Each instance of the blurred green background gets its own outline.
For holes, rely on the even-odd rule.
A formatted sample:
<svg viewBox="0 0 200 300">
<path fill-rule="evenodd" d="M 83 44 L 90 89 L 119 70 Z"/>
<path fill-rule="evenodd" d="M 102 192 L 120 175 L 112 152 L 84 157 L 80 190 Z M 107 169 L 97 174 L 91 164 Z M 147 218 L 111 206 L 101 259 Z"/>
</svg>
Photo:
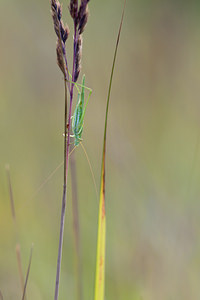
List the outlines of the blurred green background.
<svg viewBox="0 0 200 300">
<path fill-rule="evenodd" d="M 199 119 L 200 103 L 200 1 L 166 1 L 128 0 L 114 77 L 109 115 L 106 175 L 107 243 L 106 270 L 106 300 L 171 300 L 200 299 L 199 277 L 200 273 L 200 125 Z M 56 40 L 51 18 L 49 1 L 0 0 L 0 210 L 0 288 L 6 300 L 22 298 L 15 254 L 16 235 L 11 213 L 5 165 L 9 162 L 15 203 L 19 238 L 21 246 L 24 273 L 27 267 L 31 244 L 35 244 L 27 294 L 27 300 L 53 299 L 56 267 L 63 174 L 62 167 L 38 194 L 34 194 L 38 187 L 63 159 L 63 117 L 64 99 L 62 75 L 56 64 L 55 44 Z M 83 139 L 94 170 L 94 174 L 99 187 L 105 104 L 113 55 L 123 3 L 119 0 L 94 1 L 90 2 L 90 17 L 84 35 L 82 70 L 86 75 L 86 84 L 94 90 L 86 112 Z M 80 146 L 76 150 L 77 173 L 81 231 L 82 263 L 84 299 L 93 299 L 96 250 L 98 203 L 89 167 L 83 151 Z M 60 299 L 76 299 L 76 290 L 74 264 L 74 245 L 72 219 L 71 188 L 69 181 L 68 199 L 60 292 Z M 72 23 L 67 9 L 68 1 L 63 2 L 64 19 L 72 29 Z M 73 30 L 67 43 L 67 50 L 70 58 Z"/>
</svg>

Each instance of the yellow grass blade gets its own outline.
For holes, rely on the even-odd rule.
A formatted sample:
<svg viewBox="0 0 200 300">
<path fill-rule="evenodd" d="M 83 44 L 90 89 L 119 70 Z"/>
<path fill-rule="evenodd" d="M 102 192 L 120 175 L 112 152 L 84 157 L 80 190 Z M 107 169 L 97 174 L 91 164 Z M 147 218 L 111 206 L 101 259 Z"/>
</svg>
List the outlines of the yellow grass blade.
<svg viewBox="0 0 200 300">
<path fill-rule="evenodd" d="M 104 299 L 105 274 L 105 254 L 106 232 L 106 225 L 105 204 L 105 150 L 104 152 L 103 159 L 104 163 L 102 164 L 101 183 L 100 195 L 99 210 L 98 231 L 97 249 L 96 268 L 95 296 L 94 300 L 100 300 Z"/>
<path fill-rule="evenodd" d="M 107 129 L 108 111 L 112 82 L 115 64 L 117 52 L 123 20 L 124 12 L 125 8 L 126 0 L 124 2 L 124 6 L 122 14 L 121 21 L 118 33 L 117 41 L 116 43 L 114 56 L 111 73 L 108 93 L 106 109 L 105 124 L 104 130 L 103 151 L 102 159 L 101 176 L 100 198 L 99 205 L 98 230 L 97 245 L 96 268 L 95 289 L 95 293 L 94 300 L 104 300 L 105 278 L 105 263 L 106 229 L 106 222 L 105 199 L 105 168 L 106 146 L 106 137 Z"/>
</svg>

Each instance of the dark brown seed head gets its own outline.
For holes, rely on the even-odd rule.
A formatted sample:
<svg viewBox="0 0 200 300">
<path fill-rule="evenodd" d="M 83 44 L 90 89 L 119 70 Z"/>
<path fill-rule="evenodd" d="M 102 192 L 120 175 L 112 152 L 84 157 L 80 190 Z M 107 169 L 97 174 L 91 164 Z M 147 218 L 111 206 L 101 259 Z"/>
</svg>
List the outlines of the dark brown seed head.
<svg viewBox="0 0 200 300">
<path fill-rule="evenodd" d="M 75 66 L 74 81 L 76 82 L 78 78 L 80 71 L 81 67 L 81 63 L 82 49 L 82 38 L 83 37 L 79 36 L 77 41 L 76 42 L 75 60 Z"/>
<path fill-rule="evenodd" d="M 62 8 L 60 4 L 61 3 L 58 3 L 57 10 L 57 12 L 58 20 L 61 21 L 62 15 Z"/>
<path fill-rule="evenodd" d="M 64 75 L 65 77 L 65 68 L 63 59 L 63 55 L 62 50 L 60 46 L 59 40 L 57 40 L 56 53 L 57 51 L 57 63 L 59 67 Z"/>
<path fill-rule="evenodd" d="M 82 34 L 84 30 L 88 20 L 88 9 L 86 6 L 86 10 L 79 22 L 78 31 L 79 29 L 79 34 Z"/>
<path fill-rule="evenodd" d="M 51 3 L 52 16 L 54 25 L 54 29 L 59 40 L 61 38 L 62 42 L 63 40 L 64 45 L 68 37 L 69 33 L 69 29 L 67 25 L 65 27 L 64 25 L 61 18 L 62 18 L 62 10 L 61 6 L 59 2 L 54 0 Z"/>
<path fill-rule="evenodd" d="M 78 13 L 78 0 L 72 0 L 70 1 L 69 10 L 71 15 L 74 20 L 76 20 Z"/>
<path fill-rule="evenodd" d="M 81 0 L 81 2 L 78 13 L 78 18 L 80 19 L 83 15 L 85 12 L 87 8 L 88 2 L 90 1 L 86 0 Z"/>
<path fill-rule="evenodd" d="M 57 0 L 51 0 L 51 9 L 53 7 L 56 11 L 57 8 Z"/>
<path fill-rule="evenodd" d="M 69 28 L 67 24 L 66 25 L 65 27 L 64 25 L 61 19 L 59 26 L 60 26 L 60 32 L 61 38 L 64 44 L 65 44 L 66 41 L 69 35 Z"/>
<path fill-rule="evenodd" d="M 51 6 L 52 16 L 53 20 L 54 28 L 55 31 L 57 36 L 59 37 L 59 22 L 57 14 L 57 4 L 54 0 L 54 3 L 52 0 L 53 4 Z"/>
<path fill-rule="evenodd" d="M 89 0 L 82 0 L 79 8 L 77 20 L 78 26 L 79 34 L 83 33 L 84 29 L 88 19 L 88 4 Z"/>
<path fill-rule="evenodd" d="M 63 25 L 61 28 L 61 37 L 64 44 L 65 44 L 66 41 L 69 35 L 69 28 L 67 24 L 66 24 L 65 28 Z"/>
<path fill-rule="evenodd" d="M 85 11 L 87 4 L 87 0 L 81 0 L 81 2 L 78 12 L 78 22 L 79 22 Z"/>
</svg>

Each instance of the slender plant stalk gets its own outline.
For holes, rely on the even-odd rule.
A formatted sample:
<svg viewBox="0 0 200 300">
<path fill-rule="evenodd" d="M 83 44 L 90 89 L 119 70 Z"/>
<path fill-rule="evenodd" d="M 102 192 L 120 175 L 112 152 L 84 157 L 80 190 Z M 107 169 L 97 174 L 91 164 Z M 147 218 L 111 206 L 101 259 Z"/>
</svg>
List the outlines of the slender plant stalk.
<svg viewBox="0 0 200 300">
<path fill-rule="evenodd" d="M 16 257 L 18 266 L 18 270 L 19 274 L 20 283 L 22 291 L 23 293 L 24 287 L 24 280 L 22 266 L 21 253 L 19 239 L 19 235 L 17 223 L 15 207 L 14 199 L 13 195 L 13 191 L 11 181 L 10 172 L 10 168 L 8 164 L 6 167 L 8 181 L 9 193 L 10 203 L 12 215 L 13 220 L 15 229 L 16 245 L 15 249 L 16 253 Z M 24 299 L 26 300 L 26 295 L 24 295 Z"/>
<path fill-rule="evenodd" d="M 33 245 L 32 243 L 30 254 L 29 261 L 29 262 L 27 270 L 25 282 L 24 287 L 22 298 L 22 300 L 25 300 L 25 297 L 27 285 L 29 277 L 30 270 L 32 259 Z"/>
<path fill-rule="evenodd" d="M 71 85 L 70 96 L 69 114 L 67 123 L 67 97 L 66 78 L 65 81 L 65 106 L 64 137 L 64 175 L 63 196 L 62 200 L 61 217 L 60 226 L 59 245 L 58 252 L 57 267 L 56 282 L 55 289 L 55 293 L 54 300 L 58 300 L 59 286 L 60 279 L 61 263 L 62 256 L 63 240 L 64 229 L 65 217 L 66 206 L 67 196 L 67 187 L 68 173 L 70 142 L 71 121 L 72 113 L 72 103 L 73 97 L 74 81 L 75 65 L 76 45 L 75 47 L 76 39 L 76 29 L 75 27 L 74 42 L 73 64 L 72 81 L 73 81 Z"/>
<path fill-rule="evenodd" d="M 9 165 L 6 165 L 6 169 L 8 182 L 9 193 L 10 203 L 12 215 L 13 221 L 16 226 L 16 217 L 15 208 L 13 194 L 12 186 L 11 182 L 10 173 L 10 169 Z"/>
<path fill-rule="evenodd" d="M 54 299 L 56 300 L 58 299 L 59 285 L 60 276 L 61 262 L 62 256 L 63 240 L 64 228 L 65 216 L 66 204 L 67 196 L 66 198 L 67 192 L 67 183 L 68 163 L 69 155 L 68 148 L 69 148 L 67 140 L 69 135 L 67 135 L 67 90 L 66 79 L 64 80 L 65 84 L 65 104 L 64 123 L 64 176 L 63 193 L 62 202 L 61 215 L 60 226 L 59 245 L 58 251 L 57 266 L 56 279 L 55 290 L 55 294 Z"/>
<path fill-rule="evenodd" d="M 65 216 L 67 197 L 67 183 L 68 173 L 70 142 L 71 123 L 72 111 L 73 94 L 74 88 L 74 84 L 77 80 L 79 75 L 81 66 L 80 65 L 81 58 L 82 40 L 81 36 L 84 30 L 88 17 L 88 4 L 89 0 L 81 0 L 80 7 L 78 4 L 78 0 L 70 0 L 69 10 L 72 18 L 74 22 L 74 30 L 73 53 L 72 81 L 70 86 L 68 65 L 67 60 L 65 48 L 65 44 L 69 34 L 69 29 L 67 25 L 64 26 L 62 19 L 62 8 L 58 0 L 51 0 L 51 8 L 54 27 L 55 32 L 57 36 L 57 45 L 56 49 L 57 55 L 57 61 L 58 65 L 64 76 L 65 84 L 65 104 L 64 127 L 64 177 L 63 192 L 61 212 L 60 226 L 59 243 L 58 250 L 57 267 L 56 276 L 55 291 L 54 300 L 58 299 L 61 265 L 62 256 L 63 240 L 64 230 Z M 67 86 L 68 88 L 70 97 L 69 106 L 69 113 L 67 110 Z"/>
<path fill-rule="evenodd" d="M 16 254 L 18 266 L 18 269 L 20 281 L 22 292 L 24 288 L 24 279 L 22 267 L 22 263 L 21 254 L 20 245 L 18 242 L 16 245 Z M 25 298 L 26 300 L 26 296 L 25 294 Z"/>
<path fill-rule="evenodd" d="M 68 144 L 69 144 L 67 132 L 67 87 L 68 69 L 67 70 L 64 66 L 63 54 L 59 55 L 59 49 L 63 49 L 63 45 L 61 35 L 61 25 L 59 21 L 57 7 L 57 2 L 54 0 L 52 0 L 51 3 L 52 10 L 52 14 L 54 19 L 54 25 L 56 33 L 58 38 L 57 47 L 57 54 L 58 64 L 62 70 L 64 77 L 65 102 L 64 117 L 64 175 L 63 192 L 62 203 L 61 214 L 60 225 L 59 244 L 58 249 L 57 266 L 56 277 L 55 290 L 55 294 L 54 299 L 57 300 L 58 298 L 59 286 L 60 276 L 61 262 L 62 256 L 63 240 L 64 228 L 65 216 L 67 188 L 67 181 L 68 165 L 69 153 L 68 148 L 69 148 Z"/>
<path fill-rule="evenodd" d="M 72 213 L 73 221 L 74 242 L 75 252 L 75 265 L 76 279 L 77 289 L 76 287 L 77 295 L 77 300 L 81 300 L 82 298 L 82 282 L 81 261 L 81 257 L 80 236 L 80 232 L 79 217 L 78 200 L 77 185 L 76 164 L 74 153 L 71 155 L 70 162 L 71 177 L 72 195 L 72 207 L 73 215 Z"/>
</svg>

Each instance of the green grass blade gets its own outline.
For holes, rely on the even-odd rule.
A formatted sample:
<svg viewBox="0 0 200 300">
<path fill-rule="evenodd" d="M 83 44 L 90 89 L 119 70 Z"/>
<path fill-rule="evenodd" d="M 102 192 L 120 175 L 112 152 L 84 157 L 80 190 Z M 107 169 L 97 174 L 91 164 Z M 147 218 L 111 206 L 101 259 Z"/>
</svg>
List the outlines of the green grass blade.
<svg viewBox="0 0 200 300">
<path fill-rule="evenodd" d="M 114 56 L 111 73 L 107 100 L 105 120 L 103 147 L 102 163 L 101 172 L 101 180 L 100 197 L 99 206 L 98 229 L 97 246 L 96 267 L 95 290 L 94 300 L 104 300 L 105 278 L 105 256 L 106 234 L 106 222 L 105 199 L 105 168 L 106 146 L 106 139 L 107 129 L 108 111 L 113 77 L 115 64 L 120 37 L 123 20 L 126 1 L 125 0 L 119 29 L 118 34 L 117 40 L 115 48 Z"/>
<path fill-rule="evenodd" d="M 32 258 L 33 245 L 32 244 L 29 260 L 29 262 L 27 270 L 25 282 L 24 287 L 22 298 L 22 300 L 26 299 L 25 298 L 26 290 L 29 277 L 30 270 Z"/>
</svg>

